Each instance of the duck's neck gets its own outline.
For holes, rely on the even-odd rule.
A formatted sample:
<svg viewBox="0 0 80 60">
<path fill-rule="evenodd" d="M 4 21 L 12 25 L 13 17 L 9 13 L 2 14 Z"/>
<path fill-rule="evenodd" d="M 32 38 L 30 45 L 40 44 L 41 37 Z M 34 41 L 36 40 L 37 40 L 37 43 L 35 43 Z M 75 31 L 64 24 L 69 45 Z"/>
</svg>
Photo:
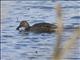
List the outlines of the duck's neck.
<svg viewBox="0 0 80 60">
<path fill-rule="evenodd" d="M 30 31 L 30 27 L 31 29 L 30 25 L 29 27 L 24 30 L 29 31 Z"/>
</svg>

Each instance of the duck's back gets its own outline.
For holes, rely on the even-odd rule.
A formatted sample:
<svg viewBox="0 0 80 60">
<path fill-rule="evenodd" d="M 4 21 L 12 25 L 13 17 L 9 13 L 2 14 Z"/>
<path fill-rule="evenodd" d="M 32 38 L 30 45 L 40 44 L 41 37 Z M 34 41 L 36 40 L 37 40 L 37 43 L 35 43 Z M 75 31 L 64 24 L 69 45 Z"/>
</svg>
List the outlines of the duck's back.
<svg viewBox="0 0 80 60">
<path fill-rule="evenodd" d="M 30 30 L 36 32 L 53 32 L 54 30 L 53 31 L 54 27 L 57 27 L 55 25 L 48 23 L 38 23 L 33 25 L 32 26 Z"/>
</svg>

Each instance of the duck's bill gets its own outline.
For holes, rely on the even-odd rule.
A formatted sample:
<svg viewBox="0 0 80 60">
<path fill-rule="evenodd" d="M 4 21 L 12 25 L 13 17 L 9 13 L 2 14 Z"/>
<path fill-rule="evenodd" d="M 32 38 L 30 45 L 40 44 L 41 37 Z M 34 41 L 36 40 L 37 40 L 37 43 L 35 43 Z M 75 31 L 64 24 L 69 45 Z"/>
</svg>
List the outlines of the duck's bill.
<svg viewBox="0 0 80 60">
<path fill-rule="evenodd" d="M 25 28 L 26 27 L 22 27 L 18 29 L 21 31 L 23 30 L 24 32 Z"/>
<path fill-rule="evenodd" d="M 25 27 L 17 27 L 16 30 L 23 31 L 25 30 Z"/>
</svg>

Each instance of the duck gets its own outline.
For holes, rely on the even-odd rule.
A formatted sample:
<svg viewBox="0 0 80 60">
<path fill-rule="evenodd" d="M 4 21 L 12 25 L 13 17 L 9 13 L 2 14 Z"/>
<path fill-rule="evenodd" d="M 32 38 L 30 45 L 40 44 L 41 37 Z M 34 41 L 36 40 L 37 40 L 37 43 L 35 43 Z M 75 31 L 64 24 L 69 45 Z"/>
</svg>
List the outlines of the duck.
<svg viewBox="0 0 80 60">
<path fill-rule="evenodd" d="M 19 25 L 16 29 L 16 30 L 20 30 L 22 27 L 24 31 L 31 32 L 41 32 L 39 33 L 45 32 L 49 32 L 47 33 L 51 32 L 55 32 L 55 30 L 57 27 L 55 24 L 47 23 L 46 22 L 33 24 L 31 27 L 28 22 L 26 20 L 22 20 L 24 21 L 21 21 Z"/>
</svg>

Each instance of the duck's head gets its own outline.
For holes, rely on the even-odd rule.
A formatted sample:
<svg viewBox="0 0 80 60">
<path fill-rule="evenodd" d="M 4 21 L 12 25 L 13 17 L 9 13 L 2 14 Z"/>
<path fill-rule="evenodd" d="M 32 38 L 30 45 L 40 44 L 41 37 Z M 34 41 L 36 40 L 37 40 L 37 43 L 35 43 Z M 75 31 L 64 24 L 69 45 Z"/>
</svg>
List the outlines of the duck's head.
<svg viewBox="0 0 80 60">
<path fill-rule="evenodd" d="M 21 21 L 19 25 L 16 29 L 17 30 L 21 30 L 19 29 L 25 30 L 29 28 L 29 25 L 27 21 Z"/>
</svg>

